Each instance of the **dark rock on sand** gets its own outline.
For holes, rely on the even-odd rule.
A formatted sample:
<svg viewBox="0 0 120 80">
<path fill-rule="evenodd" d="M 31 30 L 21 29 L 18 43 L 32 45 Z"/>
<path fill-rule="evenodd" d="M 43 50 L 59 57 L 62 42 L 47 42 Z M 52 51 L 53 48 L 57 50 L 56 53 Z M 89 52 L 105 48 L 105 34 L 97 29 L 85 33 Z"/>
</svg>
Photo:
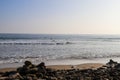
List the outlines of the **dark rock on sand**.
<svg viewBox="0 0 120 80">
<path fill-rule="evenodd" d="M 111 59 L 110 60 L 106 65 L 109 67 L 115 67 L 117 65 L 119 64 Z"/>
<path fill-rule="evenodd" d="M 95 69 L 83 69 L 83 70 L 72 68 L 68 70 L 55 70 L 48 68 L 47 69 L 44 62 L 39 63 L 41 64 L 35 65 L 33 64 L 29 61 L 25 61 L 24 65 L 21 67 L 17 69 L 18 70 L 14 72 L 14 71 L 2 73 L 0 73 L 0 80 L 120 80 L 120 63 L 118 63 L 114 61 L 111 59 L 107 64 L 102 67 Z"/>
</svg>

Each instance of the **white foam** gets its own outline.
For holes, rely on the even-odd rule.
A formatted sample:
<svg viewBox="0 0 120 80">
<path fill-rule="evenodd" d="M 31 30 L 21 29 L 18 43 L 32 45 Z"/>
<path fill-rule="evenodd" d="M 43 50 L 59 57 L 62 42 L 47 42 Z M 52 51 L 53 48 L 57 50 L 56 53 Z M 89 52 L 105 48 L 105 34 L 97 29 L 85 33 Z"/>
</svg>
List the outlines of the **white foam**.
<svg viewBox="0 0 120 80">
<path fill-rule="evenodd" d="M 88 59 L 71 59 L 57 60 L 53 60 L 45 61 L 45 64 L 48 65 L 75 65 L 87 63 L 99 63 L 106 64 L 110 59 L 114 59 L 113 60 L 118 62 L 119 64 L 120 62 L 120 57 L 116 57 L 118 58 L 102 58 Z M 13 68 L 11 67 L 15 68 L 13 67 L 19 67 L 23 66 L 24 63 L 22 62 L 20 63 L 8 63 L 0 64 L 0 68 Z M 38 64 L 43 61 L 39 61 L 37 62 L 32 63 L 34 64 Z"/>
</svg>

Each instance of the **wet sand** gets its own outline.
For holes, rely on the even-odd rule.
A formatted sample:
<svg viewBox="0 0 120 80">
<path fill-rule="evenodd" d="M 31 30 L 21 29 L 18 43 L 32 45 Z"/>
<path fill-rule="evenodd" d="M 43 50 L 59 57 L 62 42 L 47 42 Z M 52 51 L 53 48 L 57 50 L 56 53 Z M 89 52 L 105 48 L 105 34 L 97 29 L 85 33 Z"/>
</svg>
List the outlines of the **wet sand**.
<svg viewBox="0 0 120 80">
<path fill-rule="evenodd" d="M 103 64 L 99 63 L 84 63 L 86 64 L 74 65 L 57 65 L 47 66 L 47 68 L 49 68 L 57 70 L 61 70 L 74 69 L 95 69 L 103 66 Z"/>
<path fill-rule="evenodd" d="M 99 63 L 84 63 L 86 64 L 74 65 L 50 65 L 46 67 L 49 68 L 57 70 L 62 70 L 75 69 L 95 69 L 103 66 L 105 64 Z M 14 71 L 16 71 L 16 68 L 1 68 L 0 71 L 1 72 Z"/>
</svg>

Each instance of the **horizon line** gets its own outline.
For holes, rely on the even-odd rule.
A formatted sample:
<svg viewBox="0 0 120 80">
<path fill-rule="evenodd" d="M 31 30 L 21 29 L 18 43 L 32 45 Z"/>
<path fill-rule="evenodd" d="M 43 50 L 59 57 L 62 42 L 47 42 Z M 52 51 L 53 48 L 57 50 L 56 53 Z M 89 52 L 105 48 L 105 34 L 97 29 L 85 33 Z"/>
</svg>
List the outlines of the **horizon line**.
<svg viewBox="0 0 120 80">
<path fill-rule="evenodd" d="M 5 33 L 1 33 L 0 31 L 0 34 L 24 34 L 28 35 L 26 34 L 31 35 L 41 35 L 39 34 L 48 35 L 120 35 L 120 34 L 100 34 L 88 33 L 77 33 L 79 34 L 75 33 L 67 33 L 69 34 L 65 33 L 13 33 L 15 32 L 11 33 L 12 32 Z"/>
</svg>

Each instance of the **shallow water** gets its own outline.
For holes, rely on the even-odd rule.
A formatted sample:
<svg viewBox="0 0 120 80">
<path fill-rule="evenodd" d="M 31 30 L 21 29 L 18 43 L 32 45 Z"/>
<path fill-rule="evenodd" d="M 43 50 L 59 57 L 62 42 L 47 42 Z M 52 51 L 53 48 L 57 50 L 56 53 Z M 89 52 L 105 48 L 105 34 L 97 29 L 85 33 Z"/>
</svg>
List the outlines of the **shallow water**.
<svg viewBox="0 0 120 80">
<path fill-rule="evenodd" d="M 101 58 L 87 59 L 66 59 L 56 60 L 52 60 L 44 61 L 46 66 L 53 65 L 77 65 L 89 63 L 99 63 L 104 64 L 108 63 L 110 59 L 112 59 L 117 62 L 120 63 L 120 57 L 115 58 L 115 57 L 111 58 Z M 18 62 L 20 63 L 5 63 L 0 65 L 0 68 L 14 68 L 21 67 L 25 64 L 22 62 Z M 32 63 L 37 65 L 42 62 L 40 61 L 41 62 L 37 61 L 38 62 L 34 62 Z"/>
<path fill-rule="evenodd" d="M 89 59 L 108 58 L 112 58 L 111 57 L 117 58 L 115 57 L 120 57 L 120 36 L 118 35 L 59 35 L 41 34 L 37 35 L 33 34 L 0 34 L 0 64 L 7 63 L 21 63 L 25 61 L 25 60 L 29 60 L 35 63 L 43 61 L 47 61 L 46 62 L 49 60 L 55 61 L 60 60 L 88 60 L 89 62 Z"/>
</svg>

